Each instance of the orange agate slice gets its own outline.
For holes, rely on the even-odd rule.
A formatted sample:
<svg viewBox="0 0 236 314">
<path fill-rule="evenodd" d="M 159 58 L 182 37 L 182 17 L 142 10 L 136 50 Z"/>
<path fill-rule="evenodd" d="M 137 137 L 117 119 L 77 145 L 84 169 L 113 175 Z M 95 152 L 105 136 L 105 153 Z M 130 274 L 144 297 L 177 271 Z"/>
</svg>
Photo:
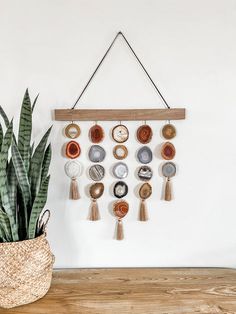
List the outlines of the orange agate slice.
<svg viewBox="0 0 236 314">
<path fill-rule="evenodd" d="M 66 156 L 71 159 L 75 159 L 75 158 L 79 157 L 80 153 L 81 153 L 81 149 L 79 144 L 75 141 L 71 141 L 67 143 L 66 148 Z"/>
<path fill-rule="evenodd" d="M 175 152 L 176 154 L 175 148 L 173 144 L 169 142 L 167 142 L 163 144 L 161 150 L 161 156 L 164 158 L 162 159 L 168 160 L 172 160 L 175 156 Z"/>
</svg>

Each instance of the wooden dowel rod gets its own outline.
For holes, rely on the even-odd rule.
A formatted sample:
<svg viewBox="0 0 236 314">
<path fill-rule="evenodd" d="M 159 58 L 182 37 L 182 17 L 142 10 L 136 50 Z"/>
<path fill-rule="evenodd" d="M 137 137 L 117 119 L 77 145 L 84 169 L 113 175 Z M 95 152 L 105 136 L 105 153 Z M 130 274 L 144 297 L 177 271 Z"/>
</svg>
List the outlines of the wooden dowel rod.
<svg viewBox="0 0 236 314">
<path fill-rule="evenodd" d="M 98 121 L 121 121 L 144 120 L 178 120 L 185 119 L 185 108 L 174 108 L 172 109 L 72 109 L 55 109 L 55 120 L 60 121 Z"/>
</svg>

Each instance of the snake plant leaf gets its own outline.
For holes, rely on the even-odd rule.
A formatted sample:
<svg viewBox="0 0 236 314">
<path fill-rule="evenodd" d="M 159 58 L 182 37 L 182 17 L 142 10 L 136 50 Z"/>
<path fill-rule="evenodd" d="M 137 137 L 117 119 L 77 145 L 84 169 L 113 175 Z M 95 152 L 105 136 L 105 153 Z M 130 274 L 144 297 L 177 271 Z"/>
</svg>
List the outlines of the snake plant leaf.
<svg viewBox="0 0 236 314">
<path fill-rule="evenodd" d="M 29 223 L 28 234 L 28 238 L 30 239 L 35 238 L 36 234 L 38 220 L 41 213 L 45 205 L 47 200 L 48 188 L 50 177 L 51 176 L 48 176 L 41 185 L 40 188 L 40 189 L 34 201 L 30 217 Z"/>
<path fill-rule="evenodd" d="M 39 95 L 38 93 L 34 100 L 32 106 L 32 113 L 33 113 L 35 106 L 39 96 Z"/>
<path fill-rule="evenodd" d="M 22 194 L 24 206 L 24 210 L 26 225 L 28 222 L 28 209 L 31 205 L 31 195 L 29 182 L 27 172 L 22 158 L 17 146 L 13 142 L 12 144 L 12 159 L 17 179 Z"/>
<path fill-rule="evenodd" d="M 35 150 L 31 159 L 30 172 L 31 192 L 32 197 L 32 201 L 34 200 L 39 190 L 41 181 L 42 165 L 44 157 L 46 144 L 52 127 L 50 127 L 44 135 Z"/>
<path fill-rule="evenodd" d="M 34 147 L 35 143 L 33 142 L 30 148 L 30 157 L 32 157 L 34 151 Z"/>
<path fill-rule="evenodd" d="M 18 184 L 16 175 L 12 159 L 11 159 L 8 165 L 7 170 L 8 188 L 10 205 L 12 214 L 13 215 L 15 216 L 16 225 L 18 225 L 17 205 L 16 200 L 17 202 L 17 184 Z"/>
<path fill-rule="evenodd" d="M 7 214 L 0 208 L 0 222 L 2 233 L 2 237 L 6 239 L 7 242 L 11 242 L 12 240 L 14 241 L 11 234 L 11 227 L 9 218 Z"/>
<path fill-rule="evenodd" d="M 5 135 L 2 140 L 2 144 L 0 148 L 1 149 L 0 158 L 0 199 L 1 207 L 6 207 L 6 210 L 10 210 L 9 202 L 8 197 L 7 182 L 6 177 L 7 179 L 6 172 L 7 165 L 8 159 L 8 153 L 12 138 L 12 123 L 9 128 L 7 130 Z"/>
<path fill-rule="evenodd" d="M 5 112 L 2 107 L 1 105 L 0 108 L 0 114 L 2 117 L 4 121 L 7 128 L 8 128 L 10 123 L 8 118 Z"/>
<path fill-rule="evenodd" d="M 19 124 L 18 141 L 18 148 L 23 160 L 26 169 L 28 172 L 29 167 L 30 151 L 30 145 L 32 129 L 32 119 L 31 104 L 29 94 L 27 89 L 24 96 L 21 109 L 20 120 Z"/>
<path fill-rule="evenodd" d="M 50 164 L 51 160 L 52 152 L 51 148 L 51 144 L 49 144 L 46 149 L 44 156 L 43 163 L 42 162 L 42 167 L 41 182 L 45 182 L 44 181 L 46 178 L 47 177 Z"/>
<path fill-rule="evenodd" d="M 3 140 L 3 135 L 4 137 L 2 126 L 0 122 L 0 151 L 1 149 L 2 142 Z"/>
</svg>

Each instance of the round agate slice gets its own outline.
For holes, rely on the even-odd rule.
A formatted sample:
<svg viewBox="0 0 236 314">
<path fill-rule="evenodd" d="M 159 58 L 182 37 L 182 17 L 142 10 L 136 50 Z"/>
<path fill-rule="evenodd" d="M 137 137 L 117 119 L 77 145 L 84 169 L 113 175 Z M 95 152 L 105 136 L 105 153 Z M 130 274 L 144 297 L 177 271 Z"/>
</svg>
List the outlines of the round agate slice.
<svg viewBox="0 0 236 314">
<path fill-rule="evenodd" d="M 114 203 L 113 211 L 115 216 L 119 219 L 120 219 L 124 218 L 127 214 L 129 210 L 129 205 L 126 201 L 122 200 L 118 201 Z"/>
<path fill-rule="evenodd" d="M 82 164 L 80 162 L 73 160 L 69 161 L 65 164 L 65 172 L 67 176 L 71 178 L 75 178 L 81 175 L 83 170 Z"/>
<path fill-rule="evenodd" d="M 152 152 L 150 148 L 146 146 L 144 146 L 140 148 L 137 153 L 137 157 L 140 163 L 145 164 L 147 164 L 151 162 L 153 157 L 153 156 Z"/>
<path fill-rule="evenodd" d="M 77 124 L 73 123 L 70 123 L 70 124 L 66 126 L 65 130 L 65 134 L 68 138 L 73 139 L 77 138 L 77 136 L 78 138 L 81 132 L 80 128 Z"/>
<path fill-rule="evenodd" d="M 94 181 L 99 181 L 103 179 L 105 175 L 105 171 L 104 167 L 98 164 L 96 165 L 91 166 L 89 170 L 89 174 L 90 178 Z"/>
<path fill-rule="evenodd" d="M 141 166 L 138 171 L 138 175 L 139 179 L 143 181 L 147 181 L 151 180 L 152 176 L 153 176 L 153 172 L 151 168 L 147 166 Z"/>
<path fill-rule="evenodd" d="M 175 129 L 174 125 L 170 124 L 166 124 L 162 129 L 162 136 L 166 139 L 171 139 L 175 137 L 176 135 L 176 127 Z"/>
<path fill-rule="evenodd" d="M 162 173 L 165 177 L 170 178 L 174 176 L 175 176 L 176 172 L 176 165 L 172 162 L 166 162 L 162 167 Z"/>
<path fill-rule="evenodd" d="M 126 196 L 128 192 L 128 187 L 126 183 L 122 181 L 118 181 L 114 186 L 113 191 L 115 197 L 120 198 L 121 198 Z"/>
<path fill-rule="evenodd" d="M 116 178 L 121 179 L 123 179 L 127 177 L 128 173 L 128 168 L 126 164 L 121 162 L 117 163 L 116 163 L 113 168 L 113 174 Z"/>
<path fill-rule="evenodd" d="M 128 154 L 128 148 L 127 150 L 126 146 L 122 145 L 116 145 L 113 150 L 113 154 L 116 159 L 121 160 L 126 158 Z"/>
<path fill-rule="evenodd" d="M 74 159 L 80 156 L 81 150 L 79 143 L 78 143 L 75 141 L 71 141 L 67 143 L 66 148 L 66 152 L 65 152 L 67 157 L 71 159 Z"/>
<path fill-rule="evenodd" d="M 176 154 L 175 148 L 173 144 L 169 142 L 167 142 L 163 144 L 161 150 L 161 155 L 163 159 L 168 160 L 172 160 L 175 156 L 175 152 Z"/>
<path fill-rule="evenodd" d="M 104 133 L 103 128 L 99 125 L 95 124 L 97 125 L 95 125 L 90 128 L 89 135 L 90 139 L 92 143 L 100 143 L 104 138 Z"/>
<path fill-rule="evenodd" d="M 112 136 L 114 140 L 118 143 L 123 143 L 127 141 L 129 137 L 129 132 L 126 126 L 122 125 L 118 125 L 114 127 L 112 131 Z"/>
<path fill-rule="evenodd" d="M 145 144 L 149 143 L 151 141 L 153 133 L 151 128 L 150 126 L 145 124 L 145 125 L 140 126 L 137 131 L 137 138 L 140 143 Z"/>
<path fill-rule="evenodd" d="M 106 153 L 105 151 L 101 146 L 97 145 L 92 145 L 89 150 L 88 156 L 89 156 L 90 161 L 95 162 L 101 162 L 105 159 Z"/>
</svg>

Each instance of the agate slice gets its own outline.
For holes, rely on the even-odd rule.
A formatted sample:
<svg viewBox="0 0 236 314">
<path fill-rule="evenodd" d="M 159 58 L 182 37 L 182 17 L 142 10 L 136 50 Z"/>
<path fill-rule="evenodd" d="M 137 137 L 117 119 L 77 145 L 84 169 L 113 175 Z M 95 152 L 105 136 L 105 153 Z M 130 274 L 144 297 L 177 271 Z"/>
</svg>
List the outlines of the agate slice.
<svg viewBox="0 0 236 314">
<path fill-rule="evenodd" d="M 104 138 L 104 133 L 103 128 L 99 125 L 95 124 L 97 125 L 95 125 L 90 128 L 89 135 L 90 139 L 92 143 L 100 143 Z"/>
<path fill-rule="evenodd" d="M 174 176 L 175 176 L 176 172 L 176 165 L 172 162 L 166 162 L 162 167 L 162 173 L 166 178 L 170 178 Z"/>
<path fill-rule="evenodd" d="M 115 197 L 120 198 L 125 197 L 127 195 L 128 191 L 128 187 L 126 183 L 122 181 L 118 181 L 114 186 L 113 192 Z"/>
<path fill-rule="evenodd" d="M 151 141 L 153 133 L 151 127 L 148 125 L 143 125 L 139 127 L 137 131 L 137 138 L 140 143 L 145 144 L 149 143 Z"/>
<path fill-rule="evenodd" d="M 101 162 L 105 159 L 106 153 L 105 151 L 101 146 L 97 145 L 92 145 L 90 148 L 90 149 L 88 154 L 90 161 L 95 162 Z"/>
<path fill-rule="evenodd" d="M 112 131 L 112 136 L 114 140 L 118 143 L 123 143 L 127 141 L 129 137 L 129 132 L 126 126 L 122 125 L 118 125 L 114 127 Z"/>
<path fill-rule="evenodd" d="M 143 146 L 143 147 L 139 149 L 137 153 L 137 157 L 140 163 L 145 164 L 147 164 L 151 162 L 153 157 L 152 152 L 150 148 L 146 146 Z"/>
<path fill-rule="evenodd" d="M 120 219 L 124 218 L 127 214 L 129 210 L 129 205 L 126 201 L 122 200 L 115 202 L 114 205 L 113 211 L 115 216 L 119 219 Z"/>
<path fill-rule="evenodd" d="M 174 125 L 170 124 L 166 124 L 162 129 L 162 136 L 166 139 L 171 139 L 175 137 L 176 135 L 176 127 L 175 129 Z"/>
<path fill-rule="evenodd" d="M 173 144 L 169 142 L 167 142 L 163 144 L 161 150 L 161 155 L 163 159 L 168 160 L 172 160 L 175 156 L 175 152 L 176 154 L 175 148 Z"/>
<path fill-rule="evenodd" d="M 78 138 L 81 133 L 80 127 L 76 124 L 74 123 L 70 123 L 70 124 L 66 126 L 65 131 L 66 138 L 67 137 L 73 139 Z"/>
<path fill-rule="evenodd" d="M 95 165 L 91 166 L 89 170 L 89 174 L 90 178 L 94 181 L 99 181 L 103 179 L 105 175 L 105 170 L 103 166 L 99 165 Z"/>
<path fill-rule="evenodd" d="M 116 163 L 113 168 L 113 174 L 116 178 L 121 179 L 123 179 L 127 177 L 128 173 L 128 168 L 126 164 L 121 162 L 117 163 Z"/>
<path fill-rule="evenodd" d="M 68 161 L 65 165 L 65 172 L 67 176 L 71 178 L 75 178 L 81 175 L 83 170 L 83 167 L 81 163 L 77 161 L 73 160 L 72 161 Z"/>
<path fill-rule="evenodd" d="M 152 193 L 152 188 L 150 184 L 148 183 L 144 183 L 140 188 L 139 190 L 139 194 L 140 198 L 144 200 L 150 197 Z"/>
<path fill-rule="evenodd" d="M 96 199 L 100 198 L 103 194 L 104 190 L 104 186 L 103 183 L 99 182 L 100 183 L 96 183 L 92 184 L 89 190 L 90 195 L 92 199 Z"/>
<path fill-rule="evenodd" d="M 128 154 L 128 148 L 127 150 L 126 146 L 122 145 L 116 145 L 113 150 L 113 154 L 116 159 L 121 160 L 126 158 Z"/>
<path fill-rule="evenodd" d="M 79 157 L 79 156 L 81 152 L 80 145 L 75 141 L 72 141 L 68 142 L 66 146 L 66 150 L 65 152 L 67 157 L 71 159 L 75 159 L 75 158 Z"/>
<path fill-rule="evenodd" d="M 147 166 L 141 166 L 138 171 L 138 176 L 141 181 L 147 181 L 151 180 L 152 176 L 153 176 L 153 172 L 151 168 Z"/>
</svg>

